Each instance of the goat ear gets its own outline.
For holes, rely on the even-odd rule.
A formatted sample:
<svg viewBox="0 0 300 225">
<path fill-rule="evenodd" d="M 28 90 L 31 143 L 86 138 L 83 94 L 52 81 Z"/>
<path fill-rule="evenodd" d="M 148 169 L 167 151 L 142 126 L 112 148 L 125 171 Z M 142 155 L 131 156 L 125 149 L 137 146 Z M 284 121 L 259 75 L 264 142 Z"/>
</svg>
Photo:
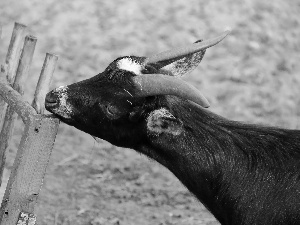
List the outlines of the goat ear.
<svg viewBox="0 0 300 225">
<path fill-rule="evenodd" d="M 180 135 L 183 129 L 183 123 L 178 119 L 173 116 L 167 109 L 163 108 L 152 111 L 147 118 L 147 129 L 150 134 L 153 134 L 158 135 L 164 133 L 166 133 L 174 135 Z"/>
<path fill-rule="evenodd" d="M 163 67 L 158 71 L 163 74 L 167 74 L 173 76 L 182 76 L 187 74 L 194 70 L 199 64 L 203 58 L 206 51 L 207 50 L 203 50 L 193 54 L 189 54 Z M 200 40 L 194 43 L 202 42 L 202 40 Z"/>
</svg>

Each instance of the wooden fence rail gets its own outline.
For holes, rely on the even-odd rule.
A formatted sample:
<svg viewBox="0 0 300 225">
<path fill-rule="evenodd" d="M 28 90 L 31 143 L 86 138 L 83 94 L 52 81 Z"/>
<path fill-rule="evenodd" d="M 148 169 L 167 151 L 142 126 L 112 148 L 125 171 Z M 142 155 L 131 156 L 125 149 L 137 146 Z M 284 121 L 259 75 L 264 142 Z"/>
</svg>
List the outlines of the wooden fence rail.
<svg viewBox="0 0 300 225">
<path fill-rule="evenodd" d="M 21 117 L 25 126 L 9 179 L 2 202 L 0 210 L 0 225 L 6 225 L 27 224 L 34 225 L 36 220 L 34 209 L 43 181 L 52 150 L 59 124 L 59 120 L 50 115 L 44 115 L 44 102 L 45 94 L 48 90 L 58 57 L 55 55 L 47 53 L 35 94 L 32 106 L 23 99 L 23 83 L 29 73 L 30 66 L 37 39 L 31 35 L 27 35 L 24 42 L 25 25 L 15 23 L 5 62 L 1 68 L 0 77 L 0 121 L 2 117 L 0 140 L 0 183 L 2 179 L 3 169 L 5 165 L 6 152 L 12 133 L 15 119 L 17 114 Z"/>
</svg>

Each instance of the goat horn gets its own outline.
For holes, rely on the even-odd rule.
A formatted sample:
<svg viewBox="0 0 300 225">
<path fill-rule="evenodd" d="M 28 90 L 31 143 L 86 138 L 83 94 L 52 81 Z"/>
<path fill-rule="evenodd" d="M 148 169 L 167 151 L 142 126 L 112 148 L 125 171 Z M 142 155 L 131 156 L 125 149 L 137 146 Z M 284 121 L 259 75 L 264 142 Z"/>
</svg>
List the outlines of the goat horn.
<svg viewBox="0 0 300 225">
<path fill-rule="evenodd" d="M 161 74 L 145 74 L 147 75 L 135 76 L 132 78 L 135 85 L 138 87 L 135 94 L 139 97 L 143 97 L 157 95 L 174 95 L 194 102 L 206 108 L 210 106 L 208 101 L 201 93 L 201 92 L 191 85 L 181 79 L 174 77 Z"/>
<path fill-rule="evenodd" d="M 155 64 L 163 61 L 167 61 L 168 63 L 167 64 L 171 63 L 176 60 L 185 56 L 189 54 L 191 54 L 204 50 L 217 44 L 225 38 L 231 31 L 229 29 L 225 31 L 220 35 L 220 36 L 206 40 L 201 42 L 197 42 L 193 44 L 184 47 L 180 47 L 175 49 L 166 51 L 155 55 L 151 56 L 145 60 L 145 64 Z"/>
</svg>

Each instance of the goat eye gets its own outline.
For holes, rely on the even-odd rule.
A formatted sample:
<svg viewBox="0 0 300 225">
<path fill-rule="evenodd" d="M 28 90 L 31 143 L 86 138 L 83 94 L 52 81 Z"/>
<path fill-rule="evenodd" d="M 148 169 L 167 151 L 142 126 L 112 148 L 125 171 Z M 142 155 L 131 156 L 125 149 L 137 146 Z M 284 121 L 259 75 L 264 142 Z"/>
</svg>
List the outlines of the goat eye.
<svg viewBox="0 0 300 225">
<path fill-rule="evenodd" d="M 117 107 L 114 106 L 109 104 L 109 105 L 106 106 L 106 108 L 108 115 L 113 116 L 115 116 L 118 112 L 118 111 Z"/>
</svg>

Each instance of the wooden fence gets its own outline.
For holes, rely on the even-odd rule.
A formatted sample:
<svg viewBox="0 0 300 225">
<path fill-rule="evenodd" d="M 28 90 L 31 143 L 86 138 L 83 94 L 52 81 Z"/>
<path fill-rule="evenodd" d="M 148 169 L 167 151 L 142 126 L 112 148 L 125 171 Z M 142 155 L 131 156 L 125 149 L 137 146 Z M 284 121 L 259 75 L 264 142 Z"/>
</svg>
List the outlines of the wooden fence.
<svg viewBox="0 0 300 225">
<path fill-rule="evenodd" d="M 44 99 L 49 87 L 58 57 L 55 55 L 47 53 L 36 89 L 32 105 L 25 101 L 22 96 L 24 92 L 23 88 L 23 84 L 29 74 L 29 70 L 37 40 L 37 38 L 31 35 L 26 35 L 26 26 L 18 23 L 15 23 L 10 43 L 8 49 L 4 64 L 1 66 L 0 79 L 0 183 L 1 186 L 6 157 L 6 153 L 12 133 L 16 116 L 19 115 L 25 125 L 24 130 L 14 162 L 9 179 L 1 205 L 0 212 L 0 224 L 5 225 L 28 224 L 32 225 L 36 224 L 36 217 L 34 211 L 34 207 L 38 198 L 57 132 L 59 124 L 59 120 L 51 115 L 44 115 Z M 0 47 L 1 45 L 1 28 L 0 26 Z"/>
</svg>

